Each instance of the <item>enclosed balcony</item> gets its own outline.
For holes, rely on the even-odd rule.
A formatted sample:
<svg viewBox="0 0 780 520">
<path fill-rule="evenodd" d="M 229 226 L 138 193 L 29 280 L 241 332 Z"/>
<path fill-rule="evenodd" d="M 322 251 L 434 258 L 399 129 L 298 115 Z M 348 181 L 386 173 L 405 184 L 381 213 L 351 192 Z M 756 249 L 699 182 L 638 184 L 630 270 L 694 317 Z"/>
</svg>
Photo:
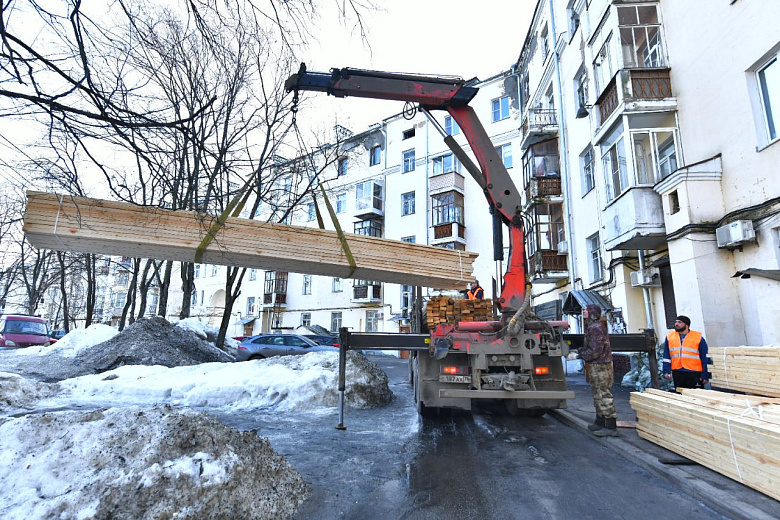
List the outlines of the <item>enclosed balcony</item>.
<svg viewBox="0 0 780 520">
<path fill-rule="evenodd" d="M 558 198 L 562 195 L 560 173 L 560 165 L 558 151 L 558 139 L 554 138 L 531 145 L 523 156 L 523 172 L 525 192 L 525 207 L 542 202 L 551 202 L 550 198 Z"/>
<path fill-rule="evenodd" d="M 286 306 L 286 296 L 288 272 L 281 272 L 269 271 L 265 273 L 264 293 L 262 305 L 265 307 L 272 307 Z"/>
<path fill-rule="evenodd" d="M 441 243 L 454 241 L 465 243 L 465 228 L 463 214 L 463 195 L 452 191 L 432 196 L 432 206 L 431 225 L 433 229 L 432 245 L 437 245 Z"/>
<path fill-rule="evenodd" d="M 563 214 L 563 206 L 560 202 L 553 204 L 535 204 L 529 213 L 532 220 L 532 225 L 526 238 L 526 248 L 528 253 L 531 281 L 544 283 L 557 281 L 568 277 L 568 261 Z"/>
<path fill-rule="evenodd" d="M 353 283 L 353 291 L 351 301 L 354 303 L 374 303 L 381 302 L 382 296 L 382 288 L 380 282 L 365 280 L 355 280 Z"/>
<path fill-rule="evenodd" d="M 521 149 L 525 149 L 534 144 L 557 136 L 558 132 L 558 126 L 556 112 L 554 108 L 532 108 L 527 110 L 526 116 L 523 120 L 522 127 L 522 134 Z"/>
<path fill-rule="evenodd" d="M 356 184 L 356 204 L 355 217 L 363 219 L 376 218 L 380 218 L 384 216 L 384 187 L 381 181 L 377 180 L 370 180 Z"/>
<path fill-rule="evenodd" d="M 665 68 L 661 69 L 622 69 L 612 80 L 596 101 L 599 113 L 599 124 L 603 125 L 622 103 L 627 111 L 664 110 L 673 109 L 676 104 L 672 94 L 670 75 L 670 69 Z"/>
</svg>

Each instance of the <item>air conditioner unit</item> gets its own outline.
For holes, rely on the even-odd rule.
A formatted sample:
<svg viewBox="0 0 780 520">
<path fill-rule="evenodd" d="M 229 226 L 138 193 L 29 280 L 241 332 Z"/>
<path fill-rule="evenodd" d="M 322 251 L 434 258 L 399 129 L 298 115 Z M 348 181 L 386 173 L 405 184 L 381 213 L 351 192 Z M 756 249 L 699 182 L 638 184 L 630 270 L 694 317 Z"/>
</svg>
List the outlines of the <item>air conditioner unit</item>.
<svg viewBox="0 0 780 520">
<path fill-rule="evenodd" d="M 650 268 L 645 270 L 635 271 L 630 273 L 630 282 L 632 287 L 661 287 L 659 272 L 655 269 Z"/>
<path fill-rule="evenodd" d="M 755 232 L 751 220 L 738 220 L 716 229 L 716 239 L 718 248 L 735 248 L 747 242 L 751 242 L 755 241 Z"/>
<path fill-rule="evenodd" d="M 564 240 L 558 242 L 557 249 L 559 255 L 564 255 L 568 254 L 569 250 L 568 246 L 568 242 Z"/>
</svg>

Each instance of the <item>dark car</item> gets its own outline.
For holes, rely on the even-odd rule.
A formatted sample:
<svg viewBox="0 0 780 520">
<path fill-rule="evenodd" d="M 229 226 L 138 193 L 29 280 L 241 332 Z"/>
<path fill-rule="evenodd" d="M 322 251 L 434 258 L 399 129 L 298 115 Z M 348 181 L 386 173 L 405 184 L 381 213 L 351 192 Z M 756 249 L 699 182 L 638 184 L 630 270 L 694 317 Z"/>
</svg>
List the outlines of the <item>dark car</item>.
<svg viewBox="0 0 780 520">
<path fill-rule="evenodd" d="M 235 361 L 243 361 L 283 355 L 299 355 L 319 351 L 331 351 L 336 352 L 339 350 L 331 346 L 320 345 L 308 338 L 300 335 L 292 334 L 267 334 L 263 335 L 254 336 L 242 342 L 237 349 Z"/>
<path fill-rule="evenodd" d="M 61 339 L 66 335 L 66 331 L 63 329 L 55 329 L 57 330 L 52 330 L 49 335 L 52 340 L 57 341 Z"/>
<path fill-rule="evenodd" d="M 37 316 L 19 315 L 5 315 L 0 318 L 0 347 L 11 348 L 20 348 L 32 346 L 47 345 L 51 343 L 45 320 Z"/>
<path fill-rule="evenodd" d="M 322 335 L 304 334 L 303 336 L 310 339 L 316 343 L 320 345 L 326 345 L 331 346 L 338 347 L 338 338 L 333 335 Z"/>
</svg>

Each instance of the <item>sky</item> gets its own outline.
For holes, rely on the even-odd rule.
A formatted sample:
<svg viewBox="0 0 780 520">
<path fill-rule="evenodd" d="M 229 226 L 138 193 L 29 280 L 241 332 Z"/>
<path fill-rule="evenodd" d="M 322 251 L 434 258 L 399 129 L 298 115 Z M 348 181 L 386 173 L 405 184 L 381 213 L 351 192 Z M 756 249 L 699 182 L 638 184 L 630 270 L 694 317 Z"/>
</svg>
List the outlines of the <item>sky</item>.
<svg viewBox="0 0 780 520">
<path fill-rule="evenodd" d="M 519 56 L 537 0 L 483 0 L 478 3 L 462 0 L 391 0 L 384 3 L 383 11 L 370 13 L 365 20 L 370 49 L 347 27 L 341 26 L 333 15 L 323 17 L 317 43 L 312 44 L 309 51 L 301 52 L 300 56 L 310 71 L 327 72 L 332 68 L 348 67 L 382 71 L 457 76 L 467 79 L 475 77 L 486 79 L 510 68 Z M 302 108 L 298 120 L 322 120 L 336 116 L 341 124 L 357 132 L 401 111 L 403 103 L 352 98 L 339 99 L 321 94 L 309 94 L 317 97 L 316 104 L 319 114 L 311 114 Z"/>
</svg>

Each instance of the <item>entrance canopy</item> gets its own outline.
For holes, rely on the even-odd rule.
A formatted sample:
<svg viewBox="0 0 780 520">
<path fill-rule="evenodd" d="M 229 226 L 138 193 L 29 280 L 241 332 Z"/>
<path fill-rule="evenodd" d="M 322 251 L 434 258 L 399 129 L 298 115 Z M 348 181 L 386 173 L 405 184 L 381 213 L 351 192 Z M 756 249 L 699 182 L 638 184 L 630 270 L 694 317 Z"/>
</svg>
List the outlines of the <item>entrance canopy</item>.
<svg viewBox="0 0 780 520">
<path fill-rule="evenodd" d="M 563 305 L 562 310 L 564 314 L 575 315 L 581 313 L 583 308 L 587 307 L 587 305 L 595 304 L 601 307 L 603 313 L 614 309 L 606 300 L 605 298 L 595 291 L 589 290 L 575 290 L 570 291 Z"/>
</svg>

